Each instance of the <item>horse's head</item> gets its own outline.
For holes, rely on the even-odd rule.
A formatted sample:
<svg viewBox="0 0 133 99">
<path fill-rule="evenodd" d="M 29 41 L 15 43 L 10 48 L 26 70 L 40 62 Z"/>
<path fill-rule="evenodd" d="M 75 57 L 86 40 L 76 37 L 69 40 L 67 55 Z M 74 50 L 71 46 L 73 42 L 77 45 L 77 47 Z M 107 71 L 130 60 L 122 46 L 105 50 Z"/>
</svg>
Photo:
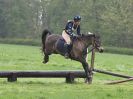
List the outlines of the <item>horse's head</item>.
<svg viewBox="0 0 133 99">
<path fill-rule="evenodd" d="M 101 45 L 101 43 L 100 36 L 97 35 L 93 33 L 88 32 L 90 33 L 86 34 L 83 34 L 82 37 L 86 39 L 86 41 L 89 45 L 93 45 L 93 48 L 97 49 L 101 54 L 104 50 L 104 49 Z"/>
<path fill-rule="evenodd" d="M 104 49 L 101 45 L 101 43 L 100 36 L 94 34 L 94 39 L 93 44 L 94 42 L 93 46 L 101 53 L 105 50 Z"/>
</svg>

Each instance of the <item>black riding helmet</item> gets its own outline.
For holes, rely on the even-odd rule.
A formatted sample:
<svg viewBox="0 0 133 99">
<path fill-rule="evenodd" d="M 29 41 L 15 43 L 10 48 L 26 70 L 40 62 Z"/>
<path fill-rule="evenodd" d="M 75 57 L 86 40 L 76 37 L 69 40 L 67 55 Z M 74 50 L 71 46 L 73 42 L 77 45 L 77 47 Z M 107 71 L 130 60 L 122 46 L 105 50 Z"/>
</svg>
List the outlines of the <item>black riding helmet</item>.
<svg viewBox="0 0 133 99">
<path fill-rule="evenodd" d="M 74 17 L 74 21 L 80 21 L 81 20 L 81 16 L 77 15 L 75 16 Z"/>
</svg>

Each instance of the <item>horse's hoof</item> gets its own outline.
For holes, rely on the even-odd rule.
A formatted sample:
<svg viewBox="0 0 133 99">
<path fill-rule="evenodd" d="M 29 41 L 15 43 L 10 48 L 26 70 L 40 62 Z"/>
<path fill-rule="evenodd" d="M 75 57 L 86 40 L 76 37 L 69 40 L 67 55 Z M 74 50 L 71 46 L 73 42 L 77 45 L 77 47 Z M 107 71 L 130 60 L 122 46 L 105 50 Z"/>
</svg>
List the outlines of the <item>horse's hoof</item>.
<svg viewBox="0 0 133 99">
<path fill-rule="evenodd" d="M 45 61 L 41 62 L 45 64 Z"/>
<path fill-rule="evenodd" d="M 85 83 L 88 84 L 88 80 L 86 79 L 85 78 Z"/>
<path fill-rule="evenodd" d="M 92 84 L 92 80 L 90 79 L 91 80 L 86 79 L 85 82 L 87 84 Z"/>
<path fill-rule="evenodd" d="M 63 56 L 67 59 L 69 59 L 69 55 L 67 55 Z"/>
<path fill-rule="evenodd" d="M 48 62 L 44 61 L 42 63 L 46 64 Z"/>
<path fill-rule="evenodd" d="M 92 84 L 92 82 L 88 81 L 84 83 L 88 84 Z"/>
<path fill-rule="evenodd" d="M 65 59 L 69 59 L 69 57 L 67 56 L 65 56 Z"/>
</svg>

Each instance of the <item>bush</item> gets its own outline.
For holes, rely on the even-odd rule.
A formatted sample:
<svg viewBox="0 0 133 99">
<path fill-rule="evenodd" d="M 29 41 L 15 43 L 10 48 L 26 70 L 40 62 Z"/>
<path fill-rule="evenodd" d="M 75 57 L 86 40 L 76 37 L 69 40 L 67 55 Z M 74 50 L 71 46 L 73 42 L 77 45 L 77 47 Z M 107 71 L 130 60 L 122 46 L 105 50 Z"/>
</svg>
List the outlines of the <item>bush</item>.
<svg viewBox="0 0 133 99">
<path fill-rule="evenodd" d="M 122 54 L 133 55 L 133 49 L 132 48 L 128 48 L 114 47 L 104 47 L 105 52 L 110 53 Z"/>
<path fill-rule="evenodd" d="M 15 38 L 11 39 L 11 38 L 6 39 L 8 38 L 4 39 L 0 38 L 0 43 L 14 44 L 18 44 L 27 45 L 37 46 L 41 45 L 41 40 L 39 41 L 40 40 L 30 39 L 25 39 L 21 38 L 23 39 L 19 38 Z"/>
</svg>

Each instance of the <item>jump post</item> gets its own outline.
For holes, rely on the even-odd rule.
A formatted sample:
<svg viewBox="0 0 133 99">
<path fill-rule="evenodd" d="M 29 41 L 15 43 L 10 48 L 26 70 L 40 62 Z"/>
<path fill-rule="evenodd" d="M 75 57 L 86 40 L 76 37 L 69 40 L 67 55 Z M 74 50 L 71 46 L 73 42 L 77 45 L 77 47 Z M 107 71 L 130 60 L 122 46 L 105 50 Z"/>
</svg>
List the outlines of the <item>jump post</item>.
<svg viewBox="0 0 133 99">
<path fill-rule="evenodd" d="M 17 78 L 66 78 L 66 82 L 69 83 L 73 83 L 75 78 L 85 78 L 85 73 L 82 71 L 1 71 L 0 73 L 0 77 L 3 78 L 8 78 L 8 82 L 12 82 L 17 81 Z"/>
<path fill-rule="evenodd" d="M 95 44 L 93 40 L 92 43 L 92 47 L 91 60 L 90 69 L 91 73 L 91 77 L 90 81 L 92 84 L 93 76 L 94 65 L 95 55 L 95 47 L 94 49 Z"/>
<path fill-rule="evenodd" d="M 17 81 L 17 78 L 66 78 L 66 82 L 69 83 L 73 83 L 76 77 L 77 78 L 86 78 L 84 71 L 0 71 L 0 78 L 8 78 L 8 81 L 11 82 Z M 133 76 L 130 76 L 119 74 L 106 71 L 103 70 L 93 69 L 93 72 L 96 72 L 104 74 L 118 77 L 125 78 L 130 79 L 128 78 L 133 78 Z"/>
</svg>

